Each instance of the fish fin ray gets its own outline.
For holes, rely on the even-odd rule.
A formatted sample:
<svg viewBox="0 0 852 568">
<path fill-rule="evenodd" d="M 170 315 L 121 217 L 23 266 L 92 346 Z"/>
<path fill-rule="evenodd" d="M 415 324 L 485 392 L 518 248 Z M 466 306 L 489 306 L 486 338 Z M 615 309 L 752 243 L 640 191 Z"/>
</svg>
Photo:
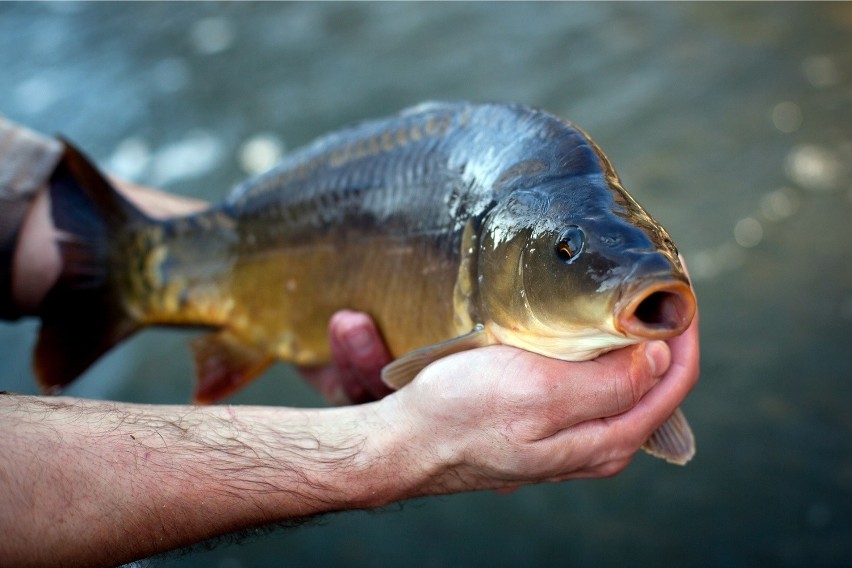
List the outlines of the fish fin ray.
<svg viewBox="0 0 852 568">
<path fill-rule="evenodd" d="M 64 179 L 75 182 L 75 188 L 80 195 L 75 196 L 74 192 L 65 190 L 66 195 L 72 198 L 84 197 L 94 205 L 95 209 L 91 209 L 92 205 L 88 205 L 88 210 L 98 216 L 93 219 L 88 219 L 79 215 L 62 219 L 66 225 L 74 221 L 81 223 L 93 221 L 112 227 L 122 227 L 132 222 L 153 222 L 151 218 L 146 215 L 120 193 L 114 189 L 113 185 L 102 175 L 87 156 L 66 140 L 60 139 L 64 146 L 64 152 L 60 167 L 69 173 Z M 80 233 L 85 231 L 78 229 L 74 233 Z M 58 216 L 55 210 L 53 216 Z"/>
<path fill-rule="evenodd" d="M 664 459 L 668 462 L 679 465 L 684 465 L 691 460 L 695 453 L 695 442 L 693 433 L 682 411 L 678 408 L 651 436 L 642 447 L 648 454 Z"/>
<path fill-rule="evenodd" d="M 202 404 L 214 403 L 238 391 L 259 375 L 275 360 L 268 352 L 247 344 L 227 330 L 224 330 L 197 338 L 190 343 L 197 366 L 197 383 L 193 398 L 194 402 Z"/>
<path fill-rule="evenodd" d="M 114 232 L 131 220 L 148 220 L 143 214 L 119 194 L 82 153 L 64 141 L 65 151 L 50 180 L 49 191 L 53 224 L 60 233 L 57 244 L 62 261 L 62 270 L 56 283 L 46 296 L 38 310 L 42 324 L 34 355 L 34 371 L 41 387 L 45 392 L 56 393 L 82 373 L 104 353 L 138 329 L 139 325 L 124 308 L 119 292 L 114 286 L 109 273 L 109 243 Z"/>
<path fill-rule="evenodd" d="M 34 354 L 34 370 L 42 391 L 48 394 L 56 394 L 92 365 L 99 357 L 138 329 L 138 325 L 113 309 L 108 303 L 104 304 L 97 291 L 87 291 L 74 297 L 74 302 L 60 311 L 55 310 L 43 318 Z"/>
<path fill-rule="evenodd" d="M 411 382 L 420 371 L 433 362 L 439 359 L 455 353 L 489 345 L 492 341 L 482 325 L 478 323 L 470 333 L 454 338 L 444 342 L 428 346 L 408 353 L 385 366 L 382 370 L 382 381 L 391 388 L 398 389 Z"/>
</svg>

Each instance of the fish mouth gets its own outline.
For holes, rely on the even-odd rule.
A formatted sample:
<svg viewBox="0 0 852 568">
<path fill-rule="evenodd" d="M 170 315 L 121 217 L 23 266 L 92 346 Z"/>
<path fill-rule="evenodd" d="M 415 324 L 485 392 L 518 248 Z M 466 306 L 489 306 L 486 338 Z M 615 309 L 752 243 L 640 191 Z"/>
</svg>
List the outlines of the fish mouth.
<svg viewBox="0 0 852 568">
<path fill-rule="evenodd" d="M 630 288 L 616 304 L 615 325 L 617 331 L 629 337 L 647 339 L 667 339 L 680 335 L 688 328 L 695 314 L 696 308 L 696 298 L 689 284 L 680 280 L 663 279 L 654 281 Z"/>
</svg>

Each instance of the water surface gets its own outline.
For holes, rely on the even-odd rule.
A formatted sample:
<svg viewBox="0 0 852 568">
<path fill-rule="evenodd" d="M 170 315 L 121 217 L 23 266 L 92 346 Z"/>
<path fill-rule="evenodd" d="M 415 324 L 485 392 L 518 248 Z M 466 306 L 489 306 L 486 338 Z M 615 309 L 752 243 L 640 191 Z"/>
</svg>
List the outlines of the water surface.
<svg viewBox="0 0 852 568">
<path fill-rule="evenodd" d="M 542 107 L 581 124 L 608 153 L 628 189 L 667 227 L 685 254 L 695 277 L 702 317 L 702 381 L 683 406 L 698 437 L 698 455 L 685 469 L 642 455 L 618 478 L 525 488 L 510 496 L 481 493 L 422 500 L 381 514 L 351 513 L 328 517 L 320 524 L 259 536 L 247 543 L 151 562 L 162 566 L 342 565 L 523 565 L 840 566 L 852 562 L 852 230 L 852 4 L 835 4 L 203 4 L 1 3 L 0 8 L 0 112 L 47 133 L 61 133 L 75 141 L 105 167 L 133 180 L 212 200 L 222 199 L 233 184 L 270 163 L 283 151 L 350 122 L 386 114 L 427 99 L 515 101 Z M 140 334 L 100 363 L 68 392 L 80 396 L 157 403 L 186 402 L 193 372 L 183 333 L 157 331 Z M 37 325 L 23 322 L 0 326 L 0 389 L 35 392 L 28 361 Z M 234 402 L 319 406 L 320 402 L 282 364 L 235 398 Z"/>
</svg>

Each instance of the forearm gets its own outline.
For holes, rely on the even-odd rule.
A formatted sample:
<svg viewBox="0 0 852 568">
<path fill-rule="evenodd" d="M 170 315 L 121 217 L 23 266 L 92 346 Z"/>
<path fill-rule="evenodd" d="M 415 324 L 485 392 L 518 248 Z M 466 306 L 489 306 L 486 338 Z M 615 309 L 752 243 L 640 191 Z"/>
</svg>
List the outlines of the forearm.
<svg viewBox="0 0 852 568">
<path fill-rule="evenodd" d="M 244 528 L 343 509 L 373 507 L 403 498 L 406 485 L 392 438 L 381 434 L 387 430 L 372 405 L 320 410 L 244 407 L 147 406 L 61 398 L 53 399 L 0 395 L 0 442 L 4 458 L 0 466 L 0 556 L 13 565 L 37 564 L 72 565 L 125 562 Z M 409 485 L 419 483 L 416 471 Z M 387 455 L 396 455 L 397 459 L 388 464 Z"/>
</svg>

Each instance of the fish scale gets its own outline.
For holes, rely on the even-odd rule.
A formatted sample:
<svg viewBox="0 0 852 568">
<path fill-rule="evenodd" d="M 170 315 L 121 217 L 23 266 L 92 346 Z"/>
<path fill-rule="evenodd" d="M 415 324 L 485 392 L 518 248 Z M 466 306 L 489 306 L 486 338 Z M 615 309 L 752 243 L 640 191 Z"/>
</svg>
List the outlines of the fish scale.
<svg viewBox="0 0 852 568">
<path fill-rule="evenodd" d="M 162 222 L 148 219 L 119 196 L 81 154 L 69 146 L 60 169 L 64 174 L 51 195 L 56 226 L 73 236 L 60 246 L 68 273 L 50 296 L 36 353 L 36 370 L 42 384 L 52 390 L 73 380 L 106 350 L 144 325 L 185 325 L 212 329 L 192 344 L 199 372 L 195 400 L 209 403 L 233 393 L 278 359 L 311 366 L 330 362 L 326 323 L 335 311 L 347 308 L 370 313 L 396 360 L 382 372 L 386 383 L 400 389 L 426 365 L 452 353 L 500 342 L 558 359 L 583 360 L 637 341 L 669 338 L 682 332 L 693 318 L 695 299 L 669 236 L 624 189 L 607 157 L 583 130 L 550 114 L 516 104 L 426 103 L 389 118 L 370 121 L 333 133 L 289 154 L 273 169 L 238 186 L 225 202 L 195 216 Z M 680 464 L 691 458 L 694 439 L 684 419 L 677 413 L 649 443 L 648 451 Z M 94 328 L 88 336 L 66 326 L 73 320 L 91 319 Z M 88 290 L 101 289 L 79 302 L 84 271 Z"/>
</svg>

